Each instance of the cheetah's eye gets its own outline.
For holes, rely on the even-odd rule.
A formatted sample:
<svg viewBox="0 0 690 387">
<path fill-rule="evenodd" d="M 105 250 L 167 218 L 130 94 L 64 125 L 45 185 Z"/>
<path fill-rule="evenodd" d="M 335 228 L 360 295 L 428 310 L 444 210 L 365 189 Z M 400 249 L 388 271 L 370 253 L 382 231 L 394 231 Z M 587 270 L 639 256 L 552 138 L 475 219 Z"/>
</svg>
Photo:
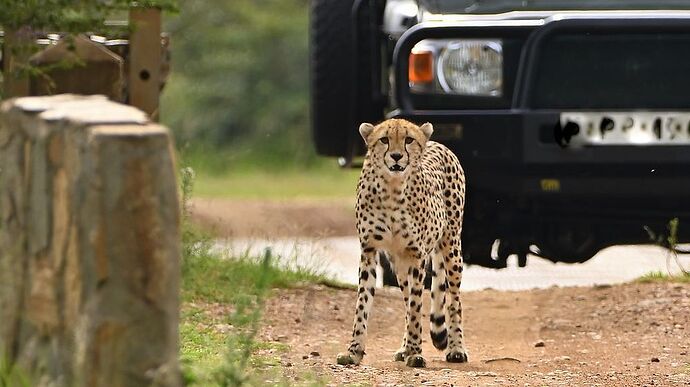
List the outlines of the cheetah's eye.
<svg viewBox="0 0 690 387">
<path fill-rule="evenodd" d="M 389 139 L 387 137 L 383 137 L 379 140 L 384 144 L 388 144 L 389 143 Z"/>
<path fill-rule="evenodd" d="M 409 144 L 408 145 L 412 143 L 415 140 L 411 137 L 406 137 L 405 140 L 405 144 Z"/>
</svg>

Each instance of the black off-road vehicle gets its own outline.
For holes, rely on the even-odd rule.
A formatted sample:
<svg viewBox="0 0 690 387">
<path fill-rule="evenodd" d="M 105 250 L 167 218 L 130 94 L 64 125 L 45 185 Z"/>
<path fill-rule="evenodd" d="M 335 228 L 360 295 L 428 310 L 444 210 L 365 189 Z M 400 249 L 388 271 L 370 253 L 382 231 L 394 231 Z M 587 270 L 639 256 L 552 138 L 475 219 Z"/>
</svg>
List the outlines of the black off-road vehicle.
<svg viewBox="0 0 690 387">
<path fill-rule="evenodd" d="M 319 154 L 338 157 L 343 165 L 353 165 L 365 150 L 356 129 L 361 121 L 376 122 L 392 116 L 435 125 L 434 139 L 444 143 L 457 153 L 466 171 L 468 189 L 463 241 L 466 262 L 492 267 L 504 267 L 508 255 L 517 254 L 519 263 L 524 266 L 528 252 L 556 261 L 583 262 L 608 245 L 651 243 L 646 228 L 663 231 L 670 218 L 680 218 L 680 241 L 690 240 L 690 205 L 690 1 L 668 0 L 386 0 L 312 0 L 311 39 L 311 84 L 313 137 Z"/>
</svg>

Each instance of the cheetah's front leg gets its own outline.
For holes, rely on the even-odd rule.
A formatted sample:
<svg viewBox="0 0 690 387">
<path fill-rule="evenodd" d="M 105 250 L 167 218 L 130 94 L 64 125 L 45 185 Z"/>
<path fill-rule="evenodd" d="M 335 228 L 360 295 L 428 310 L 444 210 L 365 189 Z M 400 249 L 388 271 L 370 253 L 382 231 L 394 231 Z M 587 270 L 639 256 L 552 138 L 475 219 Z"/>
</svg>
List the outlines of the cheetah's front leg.
<svg viewBox="0 0 690 387">
<path fill-rule="evenodd" d="M 425 260 L 418 257 L 411 261 L 416 263 L 408 269 L 406 279 L 402 280 L 403 288 L 403 294 L 406 307 L 406 329 L 403 340 L 403 346 L 395 355 L 395 360 L 400 361 L 405 360 L 407 366 L 414 367 L 425 367 L 426 363 L 425 359 L 421 356 L 422 332 L 421 316 L 422 300 Z M 400 283 L 403 278 L 399 278 Z"/>
<path fill-rule="evenodd" d="M 408 347 L 408 338 L 410 319 L 410 314 L 408 311 L 410 292 L 410 280 L 411 266 L 409 270 L 401 269 L 399 273 L 396 270 L 396 275 L 399 286 L 402 293 L 404 303 L 406 311 L 405 318 L 405 330 L 400 348 L 394 355 L 394 360 L 402 362 L 405 361 L 409 354 Z"/>
<path fill-rule="evenodd" d="M 375 291 L 376 273 L 376 266 L 377 264 L 375 251 L 371 250 L 365 248 L 361 256 L 359 275 L 358 297 L 356 304 L 352 340 L 347 352 L 338 354 L 337 359 L 337 363 L 343 365 L 355 364 L 356 365 L 360 363 L 365 353 L 365 344 L 367 333 L 367 320 L 370 314 L 372 308 Z"/>
<path fill-rule="evenodd" d="M 448 303 L 447 301 L 448 329 L 448 334 L 449 338 L 446 353 L 446 361 L 456 363 L 463 363 L 468 361 L 467 352 L 464 345 L 463 329 L 462 324 L 462 306 L 460 298 L 460 290 L 463 267 L 461 244 L 458 236 L 454 237 L 449 244 L 446 251 L 445 262 L 447 281 Z"/>
</svg>

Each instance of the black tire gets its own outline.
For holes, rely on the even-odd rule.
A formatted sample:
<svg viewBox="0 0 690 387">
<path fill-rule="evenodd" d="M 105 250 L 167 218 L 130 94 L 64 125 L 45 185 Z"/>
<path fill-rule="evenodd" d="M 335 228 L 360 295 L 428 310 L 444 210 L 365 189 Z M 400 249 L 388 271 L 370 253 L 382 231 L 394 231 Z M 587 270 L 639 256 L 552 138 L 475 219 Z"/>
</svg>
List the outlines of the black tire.
<svg viewBox="0 0 690 387">
<path fill-rule="evenodd" d="M 310 35 L 310 77 L 312 133 L 317 152 L 326 156 L 347 156 L 353 123 L 354 95 L 355 91 L 354 72 L 352 68 L 354 53 L 352 12 L 354 0 L 311 0 Z"/>
</svg>

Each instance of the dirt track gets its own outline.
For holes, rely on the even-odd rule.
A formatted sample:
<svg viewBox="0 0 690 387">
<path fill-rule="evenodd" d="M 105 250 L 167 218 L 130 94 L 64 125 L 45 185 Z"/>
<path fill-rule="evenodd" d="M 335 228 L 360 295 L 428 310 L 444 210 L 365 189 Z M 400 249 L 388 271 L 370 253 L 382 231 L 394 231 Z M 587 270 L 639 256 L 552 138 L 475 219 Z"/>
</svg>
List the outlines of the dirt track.
<svg viewBox="0 0 690 387">
<path fill-rule="evenodd" d="M 429 367 L 425 369 L 410 369 L 392 360 L 392 354 L 398 348 L 403 330 L 403 310 L 399 292 L 394 289 L 377 294 L 370 329 L 370 334 L 364 363 L 357 367 L 335 366 L 335 355 L 346 348 L 350 334 L 352 309 L 355 301 L 355 291 L 318 288 L 281 291 L 268 304 L 263 335 L 264 340 L 288 343 L 291 349 L 282 362 L 293 381 L 299 382 L 299 375 L 308 370 L 336 384 L 411 385 L 457 386 L 526 385 L 550 386 L 559 385 L 639 386 L 646 385 L 690 385 L 690 285 L 668 284 L 628 284 L 623 286 L 591 288 L 555 288 L 537 291 L 515 292 L 483 291 L 464 294 L 465 326 L 470 363 L 460 365 L 443 362 L 442 353 L 435 350 L 427 338 L 422 346 Z M 534 347 L 537 341 L 543 341 L 544 347 Z"/>
<path fill-rule="evenodd" d="M 260 237 L 264 236 L 279 237 L 304 236 L 320 237 L 353 235 L 355 230 L 354 197 L 353 199 L 337 200 L 333 199 L 276 201 L 248 200 L 198 199 L 192 200 L 192 212 L 194 221 L 213 232 L 220 237 Z"/>
<path fill-rule="evenodd" d="M 311 372 L 334 384 L 394 385 L 519 386 L 590 385 L 597 386 L 690 385 L 690 284 L 627 284 L 619 286 L 555 288 L 516 292 L 488 290 L 464 293 L 465 327 L 470 363 L 460 365 L 444 363 L 442 353 L 435 350 L 427 338 L 422 347 L 429 366 L 425 369 L 411 369 L 392 361 L 393 352 L 398 349 L 403 331 L 404 318 L 401 297 L 397 288 L 377 292 L 370 324 L 369 339 L 364 363 L 357 367 L 335 366 L 335 355 L 348 347 L 356 292 L 318 287 L 276 291 L 276 296 L 268 302 L 262 336 L 263 340 L 287 343 L 291 348 L 281 359 L 286 375 L 298 383 L 305 372 Z M 224 236 L 290 235 L 303 236 L 346 235 L 353 229 L 353 215 L 348 202 L 243 202 L 211 200 L 195 202 L 195 219 Z M 537 341 L 543 341 L 544 347 L 534 347 Z M 427 294 L 423 311 L 428 312 Z"/>
</svg>

